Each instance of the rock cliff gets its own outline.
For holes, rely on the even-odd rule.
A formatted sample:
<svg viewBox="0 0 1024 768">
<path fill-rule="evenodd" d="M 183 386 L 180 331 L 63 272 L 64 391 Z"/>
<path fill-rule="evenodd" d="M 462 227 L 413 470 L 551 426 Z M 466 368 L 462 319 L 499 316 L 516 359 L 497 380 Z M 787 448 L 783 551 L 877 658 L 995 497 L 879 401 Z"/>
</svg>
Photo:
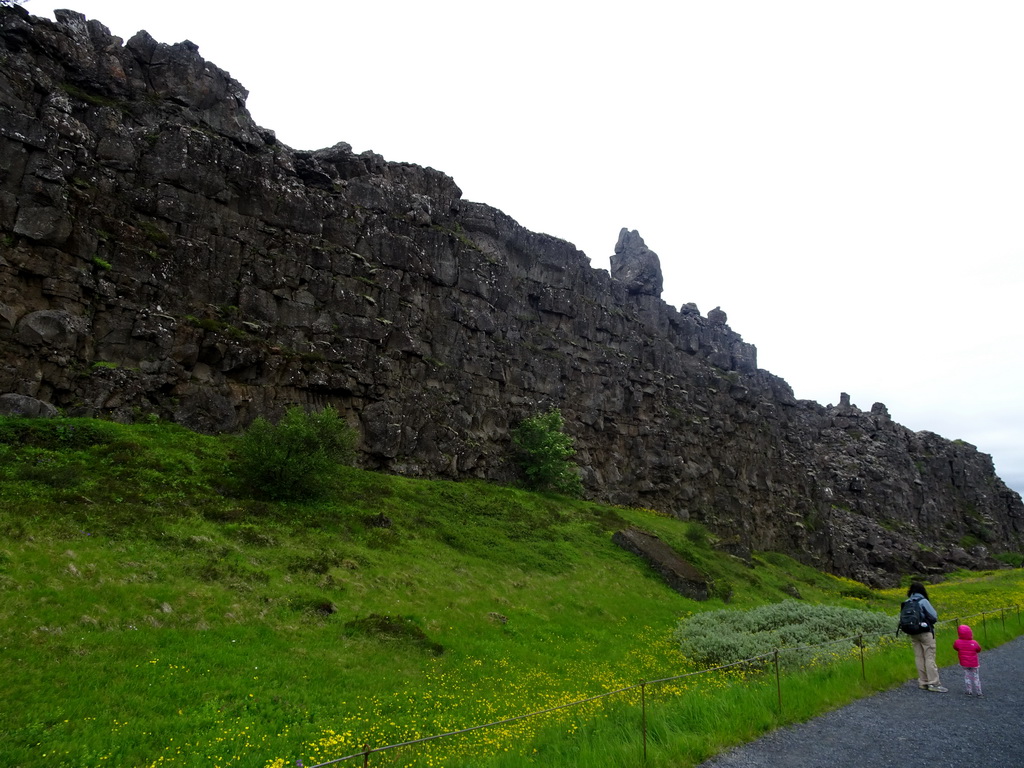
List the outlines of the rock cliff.
<svg viewBox="0 0 1024 768">
<path fill-rule="evenodd" d="M 0 391 L 7 408 L 129 420 L 152 413 L 207 432 L 238 430 L 258 415 L 276 416 L 290 404 L 337 407 L 360 430 L 363 466 L 408 475 L 512 481 L 508 432 L 519 420 L 550 406 L 559 407 L 574 438 L 588 496 L 701 520 L 738 556 L 760 549 L 784 550 L 824 569 L 881 585 L 902 571 L 934 572 L 989 563 L 989 552 L 1021 549 L 1024 505 L 995 475 L 991 459 L 967 444 L 909 430 L 892 421 L 882 404 L 862 412 L 844 395 L 836 407 L 795 399 L 785 380 L 757 368 L 756 349 L 728 327 L 726 313 L 664 304 L 659 259 L 636 232 L 622 230 L 608 271 L 593 269 L 585 255 L 567 242 L 528 231 L 496 208 L 464 200 L 453 179 L 435 170 L 392 161 L 342 144 L 316 151 L 293 151 L 252 120 L 245 108 L 246 90 L 186 42 L 166 46 L 141 31 L 125 43 L 98 22 L 66 10 L 53 22 L 32 17 L 19 7 L 2 7 L 0 17 Z"/>
</svg>

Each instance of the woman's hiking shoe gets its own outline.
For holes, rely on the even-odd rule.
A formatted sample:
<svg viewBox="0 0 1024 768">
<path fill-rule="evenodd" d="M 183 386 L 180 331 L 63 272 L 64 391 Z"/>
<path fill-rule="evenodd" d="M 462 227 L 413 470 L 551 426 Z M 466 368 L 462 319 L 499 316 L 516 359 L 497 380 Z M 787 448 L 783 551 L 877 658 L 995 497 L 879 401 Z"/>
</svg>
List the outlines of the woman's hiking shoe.
<svg viewBox="0 0 1024 768">
<path fill-rule="evenodd" d="M 948 691 L 948 689 L 940 685 L 930 685 L 925 688 L 931 692 L 938 692 L 943 693 Z"/>
</svg>

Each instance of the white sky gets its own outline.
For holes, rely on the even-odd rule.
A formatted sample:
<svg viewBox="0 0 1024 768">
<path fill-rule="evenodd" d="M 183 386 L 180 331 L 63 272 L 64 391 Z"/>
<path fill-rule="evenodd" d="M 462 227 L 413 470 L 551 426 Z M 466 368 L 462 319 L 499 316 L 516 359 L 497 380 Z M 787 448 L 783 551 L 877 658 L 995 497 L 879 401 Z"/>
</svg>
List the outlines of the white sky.
<svg viewBox="0 0 1024 768">
<path fill-rule="evenodd" d="M 51 19 L 54 7 L 68 7 L 100 21 L 125 40 L 143 28 L 161 42 L 194 41 L 204 56 L 246 86 L 253 118 L 295 149 L 317 149 L 343 141 L 393 160 L 434 167 L 453 177 L 468 199 L 496 206 L 530 229 L 571 241 L 605 270 L 621 226 L 637 230 L 661 259 L 668 304 L 696 303 L 703 314 L 720 305 L 734 330 L 759 349 L 759 365 L 788 381 L 800 397 L 835 404 L 843 390 L 865 411 L 880 400 L 904 426 L 966 440 L 992 456 L 1002 479 L 1024 493 L 1024 404 L 1020 398 L 1024 334 L 1018 312 L 1024 280 L 1024 4 L 1018 0 L 846 0 L 634 0 L 628 3 L 554 0 L 509 3 L 397 0 L 344 0 L 264 4 L 226 0 L 69 0 L 63 6 L 28 0 L 27 11 Z"/>
</svg>

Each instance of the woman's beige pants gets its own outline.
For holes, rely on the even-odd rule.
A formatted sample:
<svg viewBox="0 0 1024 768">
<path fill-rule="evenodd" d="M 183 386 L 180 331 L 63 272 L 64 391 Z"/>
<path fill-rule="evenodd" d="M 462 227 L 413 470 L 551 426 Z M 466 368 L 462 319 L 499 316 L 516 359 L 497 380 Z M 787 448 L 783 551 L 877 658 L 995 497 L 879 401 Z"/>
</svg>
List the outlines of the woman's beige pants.
<svg viewBox="0 0 1024 768">
<path fill-rule="evenodd" d="M 914 652 L 919 686 L 940 685 L 939 673 L 936 663 L 936 642 L 935 635 L 931 632 L 925 632 L 909 636 Z"/>
</svg>

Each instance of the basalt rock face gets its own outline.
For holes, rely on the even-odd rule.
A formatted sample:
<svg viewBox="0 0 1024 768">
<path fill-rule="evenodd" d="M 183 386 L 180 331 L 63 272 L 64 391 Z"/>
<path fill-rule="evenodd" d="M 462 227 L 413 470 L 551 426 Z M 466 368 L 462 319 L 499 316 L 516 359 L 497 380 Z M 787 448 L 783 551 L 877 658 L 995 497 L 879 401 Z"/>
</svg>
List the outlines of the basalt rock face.
<svg viewBox="0 0 1024 768">
<path fill-rule="evenodd" d="M 664 304 L 658 258 L 635 232 L 622 231 L 610 272 L 596 269 L 571 243 L 528 231 L 497 209 L 464 200 L 452 179 L 433 169 L 391 162 L 343 144 L 317 151 L 293 151 L 249 118 L 244 87 L 201 57 L 192 43 L 160 44 L 142 31 L 124 44 L 99 23 L 65 11 L 52 23 L 15 8 L 0 8 L 0 390 L 5 408 L 130 419 L 152 413 L 207 432 L 241 429 L 259 414 L 273 418 L 290 405 L 334 406 L 360 429 L 362 466 L 414 476 L 514 480 L 507 433 L 521 418 L 558 406 L 576 443 L 587 494 L 595 499 L 654 508 L 705 522 L 733 553 L 780 549 L 825 569 L 882 584 L 899 571 L 937 571 L 988 563 L 987 550 L 1019 549 L 1024 531 L 1024 505 L 995 475 L 989 456 L 929 433 L 914 433 L 892 421 L 882 405 L 861 412 L 845 396 L 837 407 L 796 400 L 785 380 L 757 368 L 755 348 L 728 327 L 725 312 Z"/>
</svg>

